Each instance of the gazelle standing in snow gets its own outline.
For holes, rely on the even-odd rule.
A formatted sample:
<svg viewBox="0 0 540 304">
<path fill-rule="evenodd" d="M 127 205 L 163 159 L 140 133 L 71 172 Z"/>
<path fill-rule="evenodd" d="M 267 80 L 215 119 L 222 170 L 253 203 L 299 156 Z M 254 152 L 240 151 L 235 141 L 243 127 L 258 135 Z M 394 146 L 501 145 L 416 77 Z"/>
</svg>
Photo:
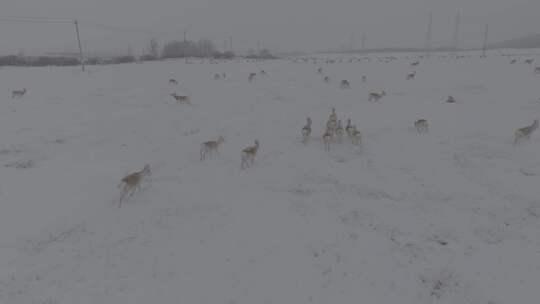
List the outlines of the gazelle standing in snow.
<svg viewBox="0 0 540 304">
<path fill-rule="evenodd" d="M 341 120 L 338 120 L 337 125 L 335 130 L 336 138 L 339 144 L 340 143 L 341 143 L 343 138 L 344 132 L 345 132 L 343 127 L 342 124 Z"/>
<path fill-rule="evenodd" d="M 385 91 L 381 91 L 380 93 L 375 92 L 371 92 L 369 95 L 369 99 L 367 100 L 377 102 L 383 97 L 387 94 L 386 93 Z"/>
<path fill-rule="evenodd" d="M 322 138 L 324 145 L 326 151 L 330 151 L 330 147 L 333 135 L 333 131 L 328 128 L 327 128 L 323 134 Z"/>
<path fill-rule="evenodd" d="M 349 119 L 351 118 L 347 119 L 347 124 L 345 128 L 345 130 L 347 134 L 347 135 L 350 139 L 352 134 L 353 128 L 353 126 L 351 124 L 351 119 Z"/>
<path fill-rule="evenodd" d="M 254 81 L 256 76 L 256 73 L 250 73 L 248 79 L 250 83 Z"/>
<path fill-rule="evenodd" d="M 242 150 L 241 163 L 241 168 L 244 169 L 252 166 L 254 163 L 255 158 L 259 149 L 259 141 L 255 139 L 254 145 L 252 146 L 247 147 Z"/>
<path fill-rule="evenodd" d="M 348 80 L 342 80 L 340 84 L 340 88 L 343 89 L 350 89 L 350 84 Z"/>
<path fill-rule="evenodd" d="M 354 145 L 361 145 L 361 132 L 358 130 L 357 129 L 356 125 L 354 125 L 351 127 L 350 136 L 351 140 Z"/>
<path fill-rule="evenodd" d="M 514 134 L 514 146 L 518 144 L 522 139 L 526 139 L 527 140 L 529 139 L 531 134 L 538 128 L 538 119 L 535 119 L 533 123 L 531 125 L 517 129 Z"/>
<path fill-rule="evenodd" d="M 214 152 L 219 153 L 218 149 L 220 145 L 224 143 L 225 141 L 223 136 L 219 136 L 217 140 L 215 141 L 208 141 L 201 144 L 200 153 L 201 161 L 205 160 L 206 159 L 206 155 Z"/>
<path fill-rule="evenodd" d="M 21 89 L 23 90 L 16 90 L 12 91 L 12 99 L 17 98 L 21 98 L 26 92 L 27 91 L 26 88 Z"/>
<path fill-rule="evenodd" d="M 420 120 L 415 121 L 414 125 L 418 133 L 427 133 L 428 131 L 428 125 L 427 120 L 423 119 L 418 119 Z"/>
<path fill-rule="evenodd" d="M 169 94 L 179 103 L 185 103 L 191 105 L 190 97 L 185 95 L 178 95 L 175 93 L 171 93 L 173 94 Z"/>
<path fill-rule="evenodd" d="M 312 121 L 310 117 L 307 117 L 306 125 L 302 128 L 302 132 L 301 130 L 303 140 L 301 141 L 305 144 L 308 142 L 311 134 L 312 128 L 311 130 Z"/>
</svg>

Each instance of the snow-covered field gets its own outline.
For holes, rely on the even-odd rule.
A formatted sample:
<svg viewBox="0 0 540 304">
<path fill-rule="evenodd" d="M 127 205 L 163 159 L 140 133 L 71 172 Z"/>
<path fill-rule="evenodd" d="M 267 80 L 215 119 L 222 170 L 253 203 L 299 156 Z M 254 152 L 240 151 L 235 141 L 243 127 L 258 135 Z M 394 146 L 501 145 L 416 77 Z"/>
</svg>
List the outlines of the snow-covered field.
<svg viewBox="0 0 540 304">
<path fill-rule="evenodd" d="M 534 64 L 509 64 L 510 58 L 498 56 L 480 57 L 457 59 L 431 57 L 412 68 L 410 57 L 383 63 L 379 60 L 325 64 L 323 55 L 320 63 L 285 60 L 252 63 L 244 62 L 208 63 L 173 61 L 114 66 L 89 67 L 90 72 L 82 73 L 76 68 L 0 68 L 0 304 L 188 303 L 193 304 L 408 303 L 483 304 L 538 303 L 540 293 L 540 134 L 533 133 L 529 141 L 513 147 L 513 131 L 540 117 L 540 76 L 533 74 Z M 325 152 L 321 138 L 331 107 L 335 107 L 340 120 L 351 118 L 363 135 L 361 148 L 346 140 Z M 153 180 L 118 209 L 120 179 L 150 163 Z M 262 143 L 254 167 L 240 170 L 240 151 L 257 139 Z M 203 162 L 199 160 L 200 144 L 221 135 L 226 139 L 218 154 Z M 301 143 L 300 131 L 308 115 L 313 119 L 313 138 L 306 146 Z M 413 122 L 422 117 L 429 122 L 429 134 L 417 134 Z M 190 95 L 193 106 L 177 104 L 169 93 Z M 368 102 L 369 92 L 384 89 L 388 94 L 377 103 Z M 21 99 L 11 99 L 11 90 L 27 87 L 28 91 Z M 248 74 L 264 70 L 268 72 L 249 84 Z M 339 80 L 348 79 L 352 89 L 340 90 Z M 214 80 L 214 73 L 227 73 L 227 79 Z M 415 80 L 404 79 L 411 71 L 418 71 Z M 449 94 L 456 98 L 456 104 L 444 103 Z M 168 84 L 169 77 L 179 80 L 179 85 Z M 324 74 L 331 78 L 329 85 L 321 81 Z M 319 66 L 323 67 L 323 76 L 315 72 Z"/>
</svg>

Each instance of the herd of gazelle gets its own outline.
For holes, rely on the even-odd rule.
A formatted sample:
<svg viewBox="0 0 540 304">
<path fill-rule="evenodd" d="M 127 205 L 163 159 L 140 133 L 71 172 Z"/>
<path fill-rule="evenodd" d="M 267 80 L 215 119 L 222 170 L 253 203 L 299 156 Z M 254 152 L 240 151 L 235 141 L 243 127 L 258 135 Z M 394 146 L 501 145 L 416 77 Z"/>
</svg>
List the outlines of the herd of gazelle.
<svg viewBox="0 0 540 304">
<path fill-rule="evenodd" d="M 332 108 L 322 138 L 325 150 L 329 152 L 332 142 L 341 143 L 345 133 L 353 145 L 361 145 L 361 132 L 357 129 L 356 125 L 351 124 L 351 118 L 347 119 L 347 123 L 344 129 L 342 123 L 338 118 L 334 107 Z M 130 174 L 124 177 L 121 181 L 123 185 L 120 198 L 119 207 L 126 198 L 132 196 L 137 189 L 141 189 L 141 183 L 151 175 L 150 165 L 145 165 L 143 169 Z M 254 162 L 260 146 L 259 141 L 255 140 L 254 145 L 244 148 L 241 152 L 241 169 L 245 169 L 253 166 Z M 219 136 L 217 140 L 209 141 L 202 143 L 200 149 L 200 161 L 205 160 L 208 155 L 212 153 L 219 153 L 218 149 L 225 141 L 224 136 Z M 515 130 L 514 135 L 514 146 L 523 140 L 528 140 L 533 132 L 538 128 L 539 122 L 536 118 L 532 124 Z M 301 130 L 302 140 L 303 144 L 307 144 L 312 134 L 312 119 L 307 116 L 306 123 Z M 414 126 L 418 134 L 427 133 L 429 128 L 428 123 L 426 119 L 419 119 L 414 122 Z M 380 92 L 371 92 L 369 95 L 369 101 L 377 102 L 387 94 L 384 90 Z M 179 103 L 184 103 L 191 104 L 189 96 L 178 95 L 174 93 L 170 95 L 175 98 Z M 12 91 L 12 98 L 20 98 L 26 93 L 26 89 Z M 340 83 L 340 89 L 350 89 L 350 84 L 348 80 L 342 80 Z M 254 82 L 257 73 L 250 73 L 248 78 L 249 82 Z M 226 74 L 214 74 L 214 79 L 226 78 Z M 450 95 L 446 101 L 448 103 L 455 103 L 456 99 Z M 407 75 L 406 79 L 411 80 L 415 78 L 416 72 Z M 175 79 L 169 79 L 170 84 L 179 84 Z M 330 78 L 326 75 L 323 82 L 330 83 Z M 532 65 L 533 59 L 527 59 L 525 63 Z M 540 75 L 540 67 L 536 67 L 534 72 Z M 411 67 L 419 65 L 418 61 L 411 63 Z M 365 74 L 361 79 L 364 84 L 367 80 Z M 317 73 L 322 74 L 322 68 L 318 68 Z M 266 75 L 264 70 L 259 74 Z M 515 63 L 514 59 L 511 63 Z"/>
<path fill-rule="evenodd" d="M 351 125 L 351 119 L 347 119 L 347 124 L 344 129 L 342 123 L 338 118 L 334 107 L 331 112 L 327 121 L 325 130 L 322 136 L 322 140 L 326 151 L 330 150 L 331 143 L 334 142 L 341 143 L 345 134 L 347 134 L 348 137 L 354 145 L 360 145 L 361 141 L 361 133 L 357 130 L 356 125 Z M 301 129 L 302 141 L 306 145 L 311 137 L 312 131 L 312 119 L 308 116 L 306 120 L 306 125 Z"/>
</svg>

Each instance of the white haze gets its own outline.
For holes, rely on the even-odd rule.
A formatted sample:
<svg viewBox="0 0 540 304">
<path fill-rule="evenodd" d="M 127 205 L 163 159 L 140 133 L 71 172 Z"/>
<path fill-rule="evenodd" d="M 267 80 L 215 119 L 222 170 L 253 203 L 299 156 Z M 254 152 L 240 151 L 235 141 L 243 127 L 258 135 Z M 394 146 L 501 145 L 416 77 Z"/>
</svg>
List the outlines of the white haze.
<svg viewBox="0 0 540 304">
<path fill-rule="evenodd" d="M 429 11 L 433 12 L 433 46 L 451 45 L 455 16 L 458 9 L 462 15 L 460 38 L 460 47 L 476 47 L 480 45 L 484 24 L 490 23 L 490 41 L 497 41 L 533 33 L 540 25 L 534 14 L 540 8 L 540 4 L 525 0 L 362 0 L 337 0 L 333 1 L 313 0 L 152 0 L 2 0 L 1 17 L 11 16 L 76 18 L 80 20 L 84 49 L 89 52 L 103 51 L 121 53 L 131 47 L 135 53 L 140 53 L 149 39 L 156 36 L 161 43 L 174 39 L 183 39 L 183 30 L 187 31 L 188 39 L 211 38 L 221 50 L 229 36 L 233 36 L 233 49 L 240 51 L 255 48 L 260 40 L 260 46 L 276 51 L 307 51 L 337 49 L 343 46 L 360 46 L 360 38 L 362 31 L 367 33 L 366 46 L 371 48 L 392 46 L 417 47 L 424 46 Z M 7 22 L 0 22 L 0 54 L 17 52 L 22 50 L 29 52 L 74 51 L 76 47 L 73 25 L 65 24 L 30 24 Z M 114 26 L 114 30 L 99 27 L 95 24 Z"/>
</svg>

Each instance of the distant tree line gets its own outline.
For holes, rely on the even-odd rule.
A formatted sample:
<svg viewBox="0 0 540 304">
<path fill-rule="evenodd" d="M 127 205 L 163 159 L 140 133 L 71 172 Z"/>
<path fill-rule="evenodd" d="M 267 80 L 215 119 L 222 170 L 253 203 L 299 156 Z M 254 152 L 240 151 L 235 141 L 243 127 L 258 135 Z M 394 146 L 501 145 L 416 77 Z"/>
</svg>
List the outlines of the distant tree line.
<svg viewBox="0 0 540 304">
<path fill-rule="evenodd" d="M 187 57 L 202 58 L 231 59 L 236 57 L 232 51 L 226 51 L 220 52 L 212 41 L 208 39 L 201 39 L 197 41 L 171 41 L 165 44 L 161 50 L 156 39 L 152 37 L 144 51 L 144 56 L 133 56 L 129 50 L 126 55 L 103 57 L 87 57 L 84 61 L 86 65 L 118 64 L 145 61 L 149 61 L 174 58 L 183 58 Z M 73 56 L 43 56 L 33 57 L 25 56 L 22 53 L 17 55 L 0 56 L 0 66 L 73 66 L 80 65 L 80 59 Z M 266 48 L 258 52 L 250 51 L 246 58 L 263 59 L 276 59 Z"/>
</svg>

